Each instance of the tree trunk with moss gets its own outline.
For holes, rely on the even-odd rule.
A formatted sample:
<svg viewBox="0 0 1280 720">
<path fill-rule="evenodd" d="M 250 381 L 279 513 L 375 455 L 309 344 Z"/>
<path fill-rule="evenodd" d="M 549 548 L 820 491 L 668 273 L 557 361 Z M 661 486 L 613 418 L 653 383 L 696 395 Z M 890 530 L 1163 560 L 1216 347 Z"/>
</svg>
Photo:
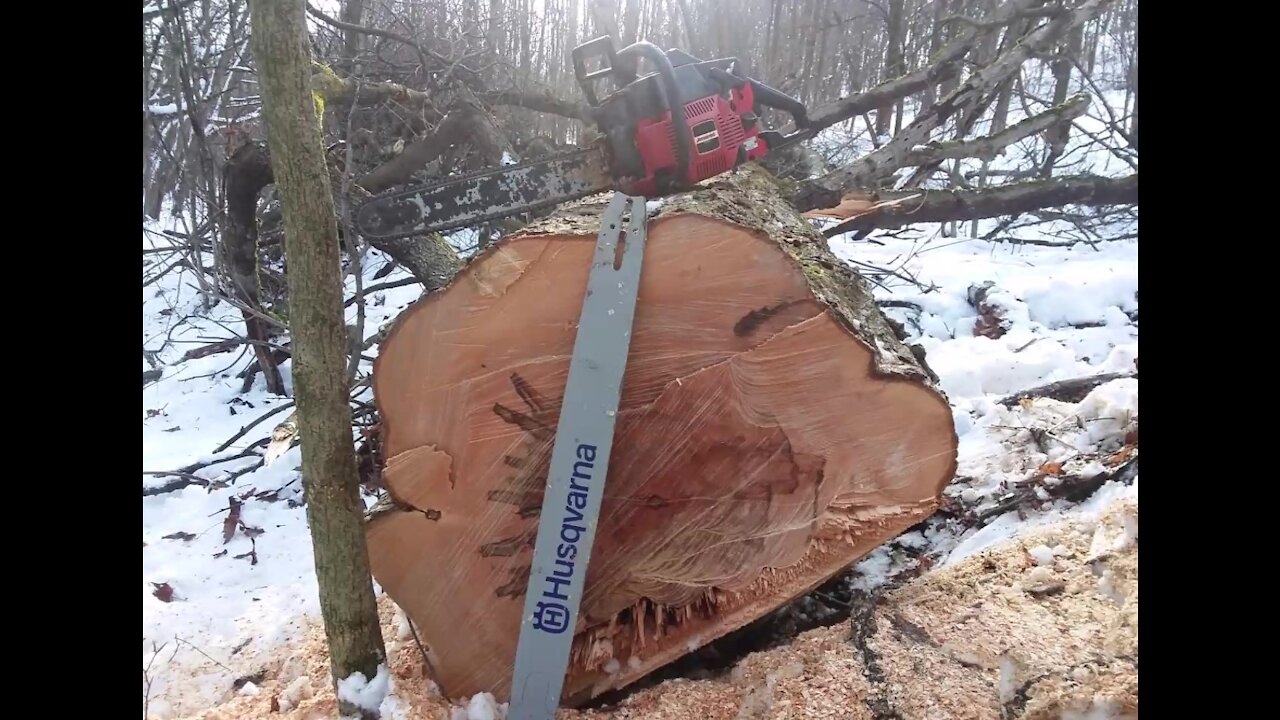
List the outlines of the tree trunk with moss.
<svg viewBox="0 0 1280 720">
<path fill-rule="evenodd" d="M 252 45 L 262 89 L 263 110 L 274 178 L 281 197 L 290 298 L 294 388 L 301 433 L 308 439 L 302 450 L 302 467 L 321 609 L 328 640 L 334 683 L 357 672 L 372 680 L 385 658 L 362 524 L 363 507 L 359 493 L 346 384 L 346 352 L 337 227 L 316 108 L 310 87 L 311 66 L 303 0 L 253 0 L 252 10 Z M 377 713 L 341 703 L 342 714 L 375 717 Z"/>
</svg>

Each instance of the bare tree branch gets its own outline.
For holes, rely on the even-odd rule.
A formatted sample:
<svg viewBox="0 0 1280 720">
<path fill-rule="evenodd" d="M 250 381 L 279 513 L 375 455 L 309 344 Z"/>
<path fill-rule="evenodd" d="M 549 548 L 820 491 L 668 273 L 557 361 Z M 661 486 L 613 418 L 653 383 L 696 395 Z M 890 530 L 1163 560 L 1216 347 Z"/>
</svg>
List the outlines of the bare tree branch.
<svg viewBox="0 0 1280 720">
<path fill-rule="evenodd" d="M 919 166 L 951 159 L 977 158 L 983 160 L 994 160 L 1008 146 L 1053 127 L 1070 122 L 1084 114 L 1089 106 L 1090 96 L 1079 94 L 1065 103 L 1022 121 L 995 134 L 974 140 L 942 142 L 913 148 L 906 157 L 905 166 Z"/>
<path fill-rule="evenodd" d="M 516 106 L 540 112 L 587 121 L 591 120 L 589 107 L 584 103 L 569 101 L 556 97 L 549 92 L 523 91 L 513 89 L 480 93 L 479 98 L 488 105 L 505 105 Z"/>
<path fill-rule="evenodd" d="M 1138 174 L 1134 174 L 1120 179 L 1091 176 L 1081 176 L 1015 183 L 979 190 L 948 190 L 879 192 L 876 198 L 881 201 L 897 199 L 925 193 L 920 200 L 890 204 L 882 202 L 869 212 L 855 216 L 822 232 L 828 238 L 851 231 L 899 228 L 910 224 L 931 222 L 964 221 L 1024 213 L 1044 208 L 1066 205 L 1100 206 L 1134 204 L 1138 202 Z"/>
<path fill-rule="evenodd" d="M 1073 27 L 1091 19 L 1114 0 L 1086 0 L 1082 5 L 1064 12 L 1026 36 L 1010 50 L 975 72 L 953 92 L 917 117 L 912 123 L 884 146 L 849 165 L 802 185 L 795 197 L 796 206 L 802 210 L 835 204 L 844 190 L 873 187 L 879 178 L 887 177 L 903 166 L 913 147 L 927 143 L 933 130 L 943 125 L 950 117 L 988 97 L 1033 54 L 1045 52 Z M 1004 8 L 1004 15 L 1008 16 L 1029 8 L 1036 0 L 1016 0 Z"/>
</svg>

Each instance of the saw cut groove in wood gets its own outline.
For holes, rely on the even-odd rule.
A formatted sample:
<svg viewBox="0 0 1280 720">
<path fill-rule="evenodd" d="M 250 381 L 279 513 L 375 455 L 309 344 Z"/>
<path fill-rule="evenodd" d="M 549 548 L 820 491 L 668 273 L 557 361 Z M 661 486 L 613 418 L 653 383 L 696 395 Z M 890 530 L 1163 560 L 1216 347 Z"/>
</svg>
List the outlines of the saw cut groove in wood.
<svg viewBox="0 0 1280 720">
<path fill-rule="evenodd" d="M 864 281 L 834 256 L 763 169 L 748 166 L 663 201 L 650 223 L 633 333 L 602 508 L 562 699 L 571 706 L 631 682 L 803 594 L 932 513 L 955 469 L 957 440 L 948 403 L 882 317 Z M 435 680 L 450 698 L 488 691 L 506 701 L 546 475 L 604 197 L 592 197 L 505 239 L 469 264 L 450 285 L 404 311 L 381 348 L 372 382 L 383 425 L 388 500 L 371 510 L 367 531 L 374 577 L 414 622 L 429 653 Z"/>
</svg>

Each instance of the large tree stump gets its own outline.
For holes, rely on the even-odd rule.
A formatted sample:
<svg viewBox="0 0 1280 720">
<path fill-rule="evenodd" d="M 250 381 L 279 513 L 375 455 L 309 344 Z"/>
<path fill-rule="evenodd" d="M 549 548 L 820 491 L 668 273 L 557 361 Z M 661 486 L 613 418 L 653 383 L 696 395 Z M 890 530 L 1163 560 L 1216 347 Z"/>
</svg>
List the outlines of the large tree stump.
<svg viewBox="0 0 1280 720">
<path fill-rule="evenodd" d="M 934 511 L 941 490 L 954 473 L 957 442 L 948 405 L 879 313 L 864 281 L 834 257 L 764 171 L 750 166 L 664 201 L 651 221 L 630 352 L 600 520 L 563 698 L 570 705 L 626 684 L 810 590 Z M 373 509 L 368 529 L 373 575 L 419 629 L 441 690 L 454 697 L 489 691 L 506 700 L 553 437 L 604 197 L 578 203 L 498 244 L 468 265 L 449 286 L 404 311 L 380 349 L 373 386 L 383 425 L 386 485 L 393 500 Z"/>
</svg>

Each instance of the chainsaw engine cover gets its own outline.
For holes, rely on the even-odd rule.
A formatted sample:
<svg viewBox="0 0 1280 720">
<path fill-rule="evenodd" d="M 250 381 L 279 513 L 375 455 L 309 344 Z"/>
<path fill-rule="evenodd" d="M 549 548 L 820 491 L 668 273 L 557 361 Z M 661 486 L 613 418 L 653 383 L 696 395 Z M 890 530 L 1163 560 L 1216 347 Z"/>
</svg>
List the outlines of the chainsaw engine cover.
<svg viewBox="0 0 1280 720">
<path fill-rule="evenodd" d="M 688 56 L 672 59 L 678 96 L 671 101 L 683 105 L 686 121 L 685 127 L 675 127 L 669 110 L 665 109 L 662 97 L 661 77 L 656 73 L 641 77 L 606 98 L 592 113 L 606 141 L 614 176 L 618 178 L 624 192 L 634 195 L 653 196 L 691 185 L 731 169 L 738 164 L 763 156 L 768 150 L 758 138 L 759 130 L 751 84 L 728 75 L 725 68 L 731 61 L 697 62 Z M 688 172 L 679 177 L 676 147 L 676 132 L 684 132 L 689 140 L 690 154 Z"/>
</svg>

